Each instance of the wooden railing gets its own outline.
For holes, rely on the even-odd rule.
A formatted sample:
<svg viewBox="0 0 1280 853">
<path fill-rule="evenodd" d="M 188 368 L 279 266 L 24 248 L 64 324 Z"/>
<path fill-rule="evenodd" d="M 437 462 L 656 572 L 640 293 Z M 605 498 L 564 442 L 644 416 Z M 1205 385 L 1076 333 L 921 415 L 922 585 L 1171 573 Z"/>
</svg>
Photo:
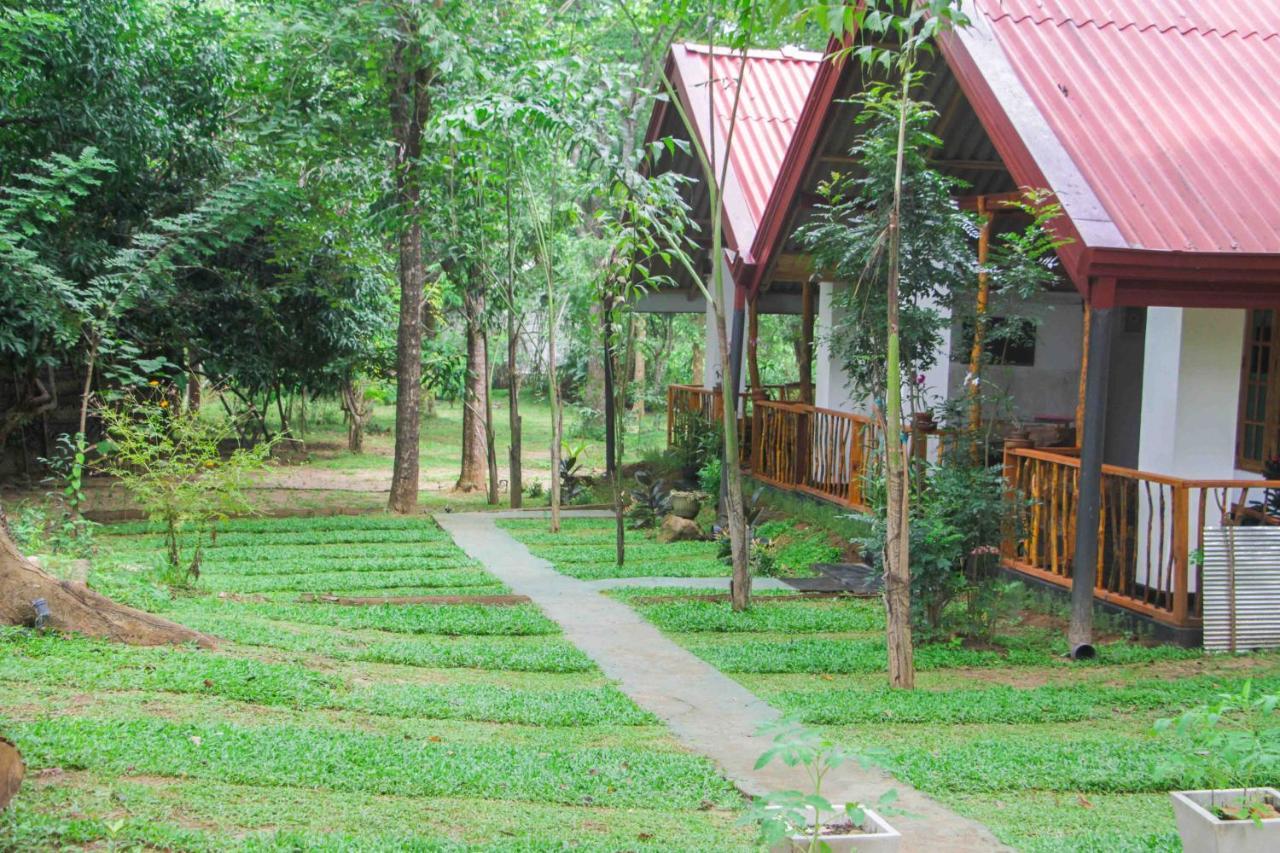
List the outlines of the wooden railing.
<svg viewBox="0 0 1280 853">
<path fill-rule="evenodd" d="M 1201 623 L 1200 564 L 1206 526 L 1277 522 L 1272 512 L 1262 509 L 1280 487 L 1280 481 L 1244 480 L 1199 480 L 1180 478 L 1104 465 L 1095 597 L 1177 627 L 1196 627 Z M 1080 458 L 1053 451 L 1018 448 L 1005 451 L 1005 477 L 1022 508 L 1002 544 L 1002 562 L 1010 569 L 1065 587 L 1071 586 Z"/>
<path fill-rule="evenodd" d="M 752 444 L 750 467 L 755 477 L 780 487 L 812 493 L 849 507 L 865 508 L 864 485 L 867 464 L 873 458 L 877 444 L 870 418 L 859 415 L 794 403 L 756 401 L 754 405 L 756 440 Z"/>
<path fill-rule="evenodd" d="M 719 425 L 723 417 L 723 394 L 719 388 L 712 389 L 689 385 L 672 385 L 668 387 L 667 426 L 667 446 L 690 446 L 705 429 L 707 425 Z M 744 408 L 745 417 L 739 417 L 739 460 L 745 464 L 750 454 L 751 438 L 750 395 L 739 394 L 739 402 Z"/>
</svg>

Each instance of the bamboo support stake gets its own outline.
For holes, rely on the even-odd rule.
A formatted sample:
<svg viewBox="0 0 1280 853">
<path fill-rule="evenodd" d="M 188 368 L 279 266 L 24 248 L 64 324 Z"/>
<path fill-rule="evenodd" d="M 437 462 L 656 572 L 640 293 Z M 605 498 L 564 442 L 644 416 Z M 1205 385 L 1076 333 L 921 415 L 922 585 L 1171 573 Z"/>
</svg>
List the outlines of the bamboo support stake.
<svg viewBox="0 0 1280 853">
<path fill-rule="evenodd" d="M 1082 446 L 1084 427 L 1084 417 L 1088 368 L 1088 356 L 1090 345 L 1091 319 L 1091 313 L 1086 302 L 1083 306 L 1082 335 L 1082 346 L 1081 365 L 1079 374 L 1078 393 L 1075 422 L 1076 431 L 1075 444 L 1078 448 Z"/>
<path fill-rule="evenodd" d="M 980 450 L 977 438 L 981 424 L 980 376 L 985 338 L 989 297 L 989 275 L 986 270 L 993 222 L 993 216 L 987 209 L 985 196 L 978 196 L 978 212 L 983 220 L 978 242 L 978 261 L 980 266 L 969 368 L 968 384 L 969 404 L 969 427 L 973 435 L 972 450 L 976 464 Z"/>
</svg>

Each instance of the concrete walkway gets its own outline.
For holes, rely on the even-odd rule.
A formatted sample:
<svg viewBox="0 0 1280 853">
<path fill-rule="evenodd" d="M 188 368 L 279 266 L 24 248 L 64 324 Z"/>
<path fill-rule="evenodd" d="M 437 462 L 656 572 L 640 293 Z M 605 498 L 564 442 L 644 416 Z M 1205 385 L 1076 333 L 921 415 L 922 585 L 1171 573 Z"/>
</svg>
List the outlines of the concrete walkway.
<svg viewBox="0 0 1280 853">
<path fill-rule="evenodd" d="M 662 718 L 685 746 L 712 759 L 743 791 L 756 796 L 771 790 L 805 789 L 804 772 L 775 763 L 757 772 L 754 761 L 769 745 L 769 739 L 755 734 L 762 724 L 776 720 L 780 713 L 745 688 L 670 640 L 626 605 L 602 595 L 594 585 L 560 574 L 546 561 L 536 557 L 494 522 L 501 517 L 543 517 L 545 512 L 440 514 L 435 517 L 459 546 L 518 594 L 527 595 L 562 628 L 566 637 L 581 649 L 640 706 Z M 904 834 L 903 850 L 955 853 L 1006 849 L 981 825 L 951 812 L 924 795 L 878 771 L 848 763 L 829 774 L 823 792 L 832 802 L 859 801 L 872 803 L 889 788 L 898 790 L 898 806 L 911 814 L 890 819 Z"/>
</svg>

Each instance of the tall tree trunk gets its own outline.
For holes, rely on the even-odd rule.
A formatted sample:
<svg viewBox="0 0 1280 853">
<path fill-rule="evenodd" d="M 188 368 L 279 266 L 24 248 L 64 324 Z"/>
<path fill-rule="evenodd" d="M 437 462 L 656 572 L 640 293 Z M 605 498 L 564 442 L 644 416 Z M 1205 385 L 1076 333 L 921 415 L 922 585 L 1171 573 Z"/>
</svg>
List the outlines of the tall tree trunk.
<svg viewBox="0 0 1280 853">
<path fill-rule="evenodd" d="M 487 438 L 485 413 L 487 409 L 487 367 L 485 355 L 483 324 L 484 298 L 471 287 L 464 295 L 463 304 L 466 326 L 467 365 L 462 424 L 461 472 L 454 488 L 466 492 L 485 489 L 487 457 L 486 448 Z"/>
<path fill-rule="evenodd" d="M 901 385 L 899 324 L 900 231 L 903 165 L 910 75 L 904 74 L 900 108 L 896 173 L 888 239 L 887 324 L 888 328 L 886 402 L 884 432 L 887 503 L 885 569 L 886 634 L 890 683 L 895 687 L 910 689 L 914 687 L 914 668 L 910 616 L 909 525 L 909 492 L 902 440 Z"/>
<path fill-rule="evenodd" d="M 399 265 L 400 298 L 396 364 L 397 392 L 394 460 L 389 506 L 395 513 L 413 512 L 418 500 L 419 466 L 422 323 L 425 277 L 423 258 L 418 162 L 421 156 L 424 123 L 429 112 L 432 71 L 423 55 L 417 9 L 411 4 L 400 9 L 396 19 L 397 36 L 391 69 L 390 108 L 395 146 L 395 183 L 402 219 L 399 237 Z"/>
</svg>

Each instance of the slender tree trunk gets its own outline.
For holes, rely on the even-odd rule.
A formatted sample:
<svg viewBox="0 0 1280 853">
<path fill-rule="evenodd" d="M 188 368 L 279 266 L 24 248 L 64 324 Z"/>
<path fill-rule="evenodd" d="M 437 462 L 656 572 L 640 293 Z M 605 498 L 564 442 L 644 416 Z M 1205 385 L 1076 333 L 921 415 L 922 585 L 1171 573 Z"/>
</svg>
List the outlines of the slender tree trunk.
<svg viewBox="0 0 1280 853">
<path fill-rule="evenodd" d="M 888 238 L 887 324 L 888 328 L 886 403 L 884 434 L 886 466 L 887 513 L 885 555 L 885 596 L 887 615 L 886 633 L 890 684 L 895 687 L 910 689 L 914 687 L 914 669 L 910 617 L 909 520 L 909 495 L 902 441 L 901 384 L 899 323 L 900 230 L 903 163 L 910 75 L 904 74 L 900 108 L 896 175 Z"/>
<path fill-rule="evenodd" d="M 619 470 L 618 442 L 621 431 L 619 414 L 626 407 L 619 407 L 620 395 L 618 389 L 615 339 L 614 308 L 613 296 L 606 291 L 600 309 L 603 351 L 604 411 L 606 434 L 606 474 L 610 481 L 615 521 L 615 561 L 620 567 L 624 562 L 624 527 Z"/>
<path fill-rule="evenodd" d="M 519 412 L 520 377 L 518 365 L 519 329 L 516 314 L 515 291 L 515 244 L 512 220 L 512 183 L 510 177 L 510 163 L 508 159 L 508 189 L 505 202 L 508 270 L 506 286 L 507 310 L 507 359 L 509 392 L 508 407 L 510 440 L 509 453 L 509 498 L 511 509 L 522 507 L 523 492 L 522 463 L 522 421 Z"/>
<path fill-rule="evenodd" d="M 550 504 L 551 513 L 550 530 L 554 533 L 560 531 L 560 480 L 562 429 L 561 404 L 558 385 L 556 362 L 556 344 L 554 295 L 551 274 L 548 266 L 547 281 L 547 298 L 549 323 L 547 332 L 548 354 L 548 363 L 547 368 L 552 427 L 550 454 L 551 471 Z"/>
<path fill-rule="evenodd" d="M 397 333 L 397 394 L 394 461 L 389 506 L 395 513 L 413 512 L 418 500 L 419 466 L 422 323 L 425 276 L 420 218 L 421 195 L 417 171 L 422 147 L 423 129 L 430 107 L 430 85 L 432 70 L 423 55 L 417 10 L 411 4 L 400 11 L 396 23 L 398 32 L 392 60 L 390 109 L 395 145 L 395 181 L 397 198 L 402 207 L 398 267 L 400 290 L 399 323 Z"/>
<path fill-rule="evenodd" d="M 663 344 L 655 356 L 652 380 L 664 394 L 668 383 L 668 376 L 670 360 L 670 355 L 674 341 L 674 325 L 672 315 L 668 314 L 663 319 L 664 326 L 663 333 Z"/>
<path fill-rule="evenodd" d="M 691 376 L 688 382 L 692 385 L 701 387 L 704 383 L 705 369 L 705 358 L 702 343 L 706 334 L 706 317 L 704 311 L 698 324 L 702 328 L 696 329 L 695 339 L 692 345 L 691 364 Z"/>
<path fill-rule="evenodd" d="M 344 380 L 341 388 L 342 406 L 347 418 L 348 432 L 348 449 L 352 454 L 362 453 L 364 432 L 371 411 L 369 405 L 365 400 L 363 385 L 349 377 Z"/>
<path fill-rule="evenodd" d="M 88 410 L 92 392 L 92 381 L 95 368 L 98 345 L 96 337 L 90 341 L 86 364 L 85 375 L 82 387 L 78 426 L 79 435 L 86 435 Z"/>
<path fill-rule="evenodd" d="M 462 424 L 461 473 L 454 488 L 466 492 L 485 489 L 487 457 L 486 448 L 487 438 L 485 413 L 487 409 L 487 367 L 485 353 L 483 322 L 484 297 L 470 288 L 462 298 L 466 324 L 467 365 Z"/>
<path fill-rule="evenodd" d="M 488 474 L 488 490 L 487 501 L 489 505 L 498 505 L 500 492 L 492 402 L 492 372 L 490 366 L 487 331 L 482 330 L 483 351 L 485 366 L 485 406 L 486 458 Z"/>
</svg>

